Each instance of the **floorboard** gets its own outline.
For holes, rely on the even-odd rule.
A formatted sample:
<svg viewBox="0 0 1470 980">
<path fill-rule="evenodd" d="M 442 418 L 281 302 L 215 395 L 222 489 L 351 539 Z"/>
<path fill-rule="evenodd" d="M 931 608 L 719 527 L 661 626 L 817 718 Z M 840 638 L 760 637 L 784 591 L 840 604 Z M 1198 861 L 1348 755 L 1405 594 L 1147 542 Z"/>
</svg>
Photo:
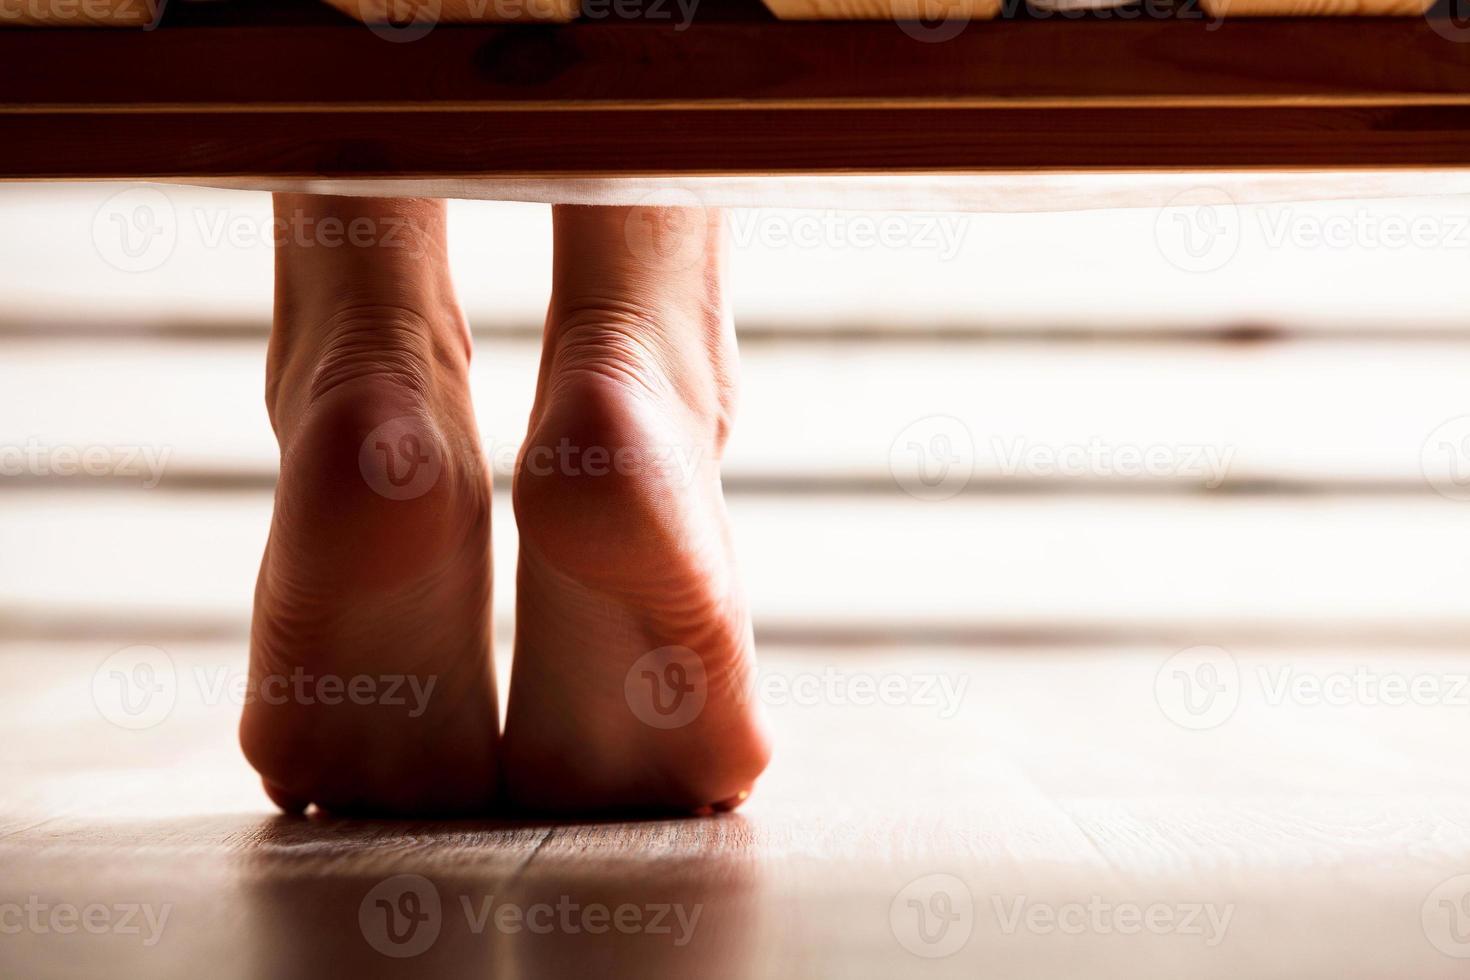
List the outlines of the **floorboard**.
<svg viewBox="0 0 1470 980">
<path fill-rule="evenodd" d="M 173 711 L 152 729 L 126 730 L 109 723 L 92 697 L 92 674 L 109 647 L 12 643 L 0 648 L 0 772 L 8 789 L 0 806 L 0 974 L 54 978 L 96 969 L 116 977 L 226 976 L 331 975 L 862 977 L 1461 977 L 1450 918 L 1440 899 L 1464 900 L 1470 868 L 1470 775 L 1461 763 L 1468 714 L 1448 688 L 1470 671 L 1470 654 L 1377 651 L 1337 658 L 1285 647 L 1236 650 L 1237 706 L 1217 727 L 1194 731 L 1175 724 L 1178 706 L 1156 682 L 1170 650 L 1126 647 L 1103 653 L 958 649 L 857 658 L 842 649 L 766 652 L 761 690 L 780 740 L 775 764 L 746 809 L 718 818 L 581 821 L 350 822 L 273 816 L 232 742 L 237 705 L 212 699 L 202 678 L 244 666 L 238 643 L 177 650 Z M 1345 671 L 1434 680 L 1442 699 L 1422 704 L 1273 702 L 1270 681 L 1283 669 L 1327 679 Z M 385 936 L 376 899 L 403 885 L 402 875 L 438 896 L 437 935 L 411 958 Z M 771 679 L 839 677 L 849 684 L 858 676 L 900 678 L 905 697 L 867 706 L 830 683 L 819 697 L 784 697 Z M 636 905 L 648 929 L 595 935 L 581 929 L 583 910 Z M 50 908 L 108 905 L 97 934 L 51 929 Z M 542 934 L 493 917 L 542 906 L 573 910 Z M 911 899 L 943 912 L 939 890 L 953 897 L 951 933 L 920 933 Z M 931 704 L 917 686 L 923 677 L 947 678 L 960 697 Z M 140 916 L 136 934 L 125 929 L 114 906 L 143 906 Z M 47 906 L 39 927 L 22 920 L 27 902 Z M 670 934 L 651 929 L 659 906 L 669 906 Z M 1128 916 L 1150 914 L 1153 932 Z"/>
</svg>

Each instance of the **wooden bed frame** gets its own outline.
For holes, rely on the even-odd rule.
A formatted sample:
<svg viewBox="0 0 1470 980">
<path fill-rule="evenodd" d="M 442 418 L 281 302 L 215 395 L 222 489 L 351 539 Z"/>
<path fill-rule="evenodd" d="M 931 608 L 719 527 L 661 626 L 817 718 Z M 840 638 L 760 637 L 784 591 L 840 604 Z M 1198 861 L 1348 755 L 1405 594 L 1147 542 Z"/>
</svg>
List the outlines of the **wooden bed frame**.
<svg viewBox="0 0 1470 980">
<path fill-rule="evenodd" d="M 1184 7 L 1168 18 L 1085 17 L 973 22 L 944 43 L 922 43 L 895 22 L 777 22 L 757 6 L 709 1 L 695 22 L 585 20 L 565 25 L 439 26 L 412 43 L 393 43 L 335 13 L 177 2 L 157 30 L 0 30 L 0 178 L 426 177 L 852 173 L 1470 166 L 1470 28 L 1441 14 L 1404 18 L 1209 19 Z"/>
</svg>

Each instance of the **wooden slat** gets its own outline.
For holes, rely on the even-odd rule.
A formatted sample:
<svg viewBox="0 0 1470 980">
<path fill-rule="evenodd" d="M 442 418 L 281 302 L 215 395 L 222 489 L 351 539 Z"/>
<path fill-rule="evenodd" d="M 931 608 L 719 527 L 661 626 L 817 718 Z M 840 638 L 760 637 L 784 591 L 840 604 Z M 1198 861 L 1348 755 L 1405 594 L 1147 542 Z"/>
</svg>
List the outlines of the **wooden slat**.
<svg viewBox="0 0 1470 980">
<path fill-rule="evenodd" d="M 104 112 L 363 111 L 628 108 L 927 107 L 1001 108 L 1019 106 L 1465 105 L 1470 102 L 1470 52 L 1436 32 L 1426 20 L 1232 20 L 1224 30 L 1196 11 L 1167 19 L 978 22 L 945 43 L 921 44 L 891 23 L 756 24 L 708 22 L 702 4 L 691 22 L 669 1 L 667 21 L 620 22 L 613 17 L 558 27 L 494 27 L 435 30 L 409 44 L 388 44 L 360 27 L 174 27 L 146 33 L 0 33 L 0 112 Z M 115 66 L 143 58 L 155 71 L 122 73 Z M 611 70 L 632 63 L 640 70 Z"/>
<path fill-rule="evenodd" d="M 1349 17 L 1353 16 L 1382 17 L 1394 16 L 1405 17 L 1421 16 L 1434 5 L 1435 0 L 1201 0 L 1202 7 L 1214 17 L 1312 16 L 1321 17 Z"/>
<path fill-rule="evenodd" d="M 1462 503 L 1439 499 L 1191 499 L 960 497 L 938 503 L 899 498 L 734 498 L 730 500 L 736 546 L 759 633 L 769 628 L 785 635 L 1011 635 L 1019 637 L 1136 635 L 1209 636 L 1300 631 L 1345 643 L 1358 633 L 1452 641 L 1466 629 L 1464 597 L 1470 590 L 1470 538 Z M 45 491 L 7 491 L 0 500 L 0 623 L 84 623 L 91 617 L 245 625 L 269 520 L 268 493 L 187 494 L 137 490 L 100 496 Z M 493 531 L 497 619 L 503 633 L 511 626 L 517 541 L 508 493 L 496 495 Z"/>
<path fill-rule="evenodd" d="M 21 0 L 0 12 L 0 33 L 9 28 L 37 27 L 70 29 L 85 28 L 130 28 L 136 30 L 150 30 L 157 26 L 169 0 Z"/>
<path fill-rule="evenodd" d="M 1045 214 L 882 214 L 833 210 L 739 209 L 729 215 L 732 256 L 731 296 L 738 328 L 749 343 L 804 338 L 922 340 L 932 345 L 962 340 L 1166 340 L 1177 343 L 1305 338 L 1445 339 L 1470 337 L 1470 278 L 1461 274 L 1470 239 L 1462 197 L 1293 203 L 1266 208 L 1238 206 L 1238 249 L 1211 272 L 1174 264 L 1182 244 L 1159 209 L 1190 184 L 1159 192 L 1147 208 Z M 177 186 L 18 182 L 0 185 L 1 338 L 99 339 L 128 336 L 167 339 L 264 338 L 270 325 L 272 283 L 271 208 L 269 195 Z M 484 340 L 505 335 L 538 338 L 550 289 L 551 222 L 543 205 L 451 201 L 450 259 L 461 303 Z M 150 249 L 134 264 L 121 250 L 119 221 L 138 203 L 156 208 L 159 228 L 176 228 L 172 250 Z M 899 232 L 898 245 L 854 242 L 854 232 L 879 221 Z M 1395 247 L 1379 231 L 1427 227 L 1429 242 Z M 1295 243 L 1294 232 L 1347 228 L 1347 242 Z M 1425 195 L 1444 188 L 1438 174 L 1410 174 Z"/>
<path fill-rule="evenodd" d="M 402 31 L 406 39 L 416 39 L 419 31 L 426 33 L 440 25 L 503 23 L 566 23 L 574 19 L 580 11 L 580 0 L 433 0 L 420 4 L 406 4 L 392 0 L 323 0 L 332 7 L 353 18 L 382 29 L 390 40 L 395 30 Z"/>
<path fill-rule="evenodd" d="M 260 175 L 283 177 L 413 177 L 650 175 L 665 174 L 975 172 L 1044 168 L 1064 170 L 1270 167 L 1314 168 L 1470 166 L 1470 105 L 1428 107 L 1093 109 L 815 109 L 714 112 L 681 109 L 628 113 L 568 109 L 494 112 L 247 113 L 17 114 L 0 119 L 0 138 L 8 143 L 0 177 L 33 179 L 148 178 Z"/>
<path fill-rule="evenodd" d="M 859 21 L 864 20 L 921 22 L 927 18 L 947 18 L 960 25 L 974 21 L 990 19 L 1000 14 L 1005 4 L 1004 0 L 943 0 L 937 3 L 932 0 L 765 0 L 766 5 L 779 19 L 800 21 L 829 20 Z"/>
<path fill-rule="evenodd" d="M 921 421 L 943 415 L 964 424 L 971 444 L 956 446 L 972 469 L 972 491 L 980 494 L 1036 492 L 1197 492 L 1429 494 L 1425 464 L 1438 474 L 1449 462 L 1428 440 L 1444 423 L 1470 413 L 1464 382 L 1470 375 L 1470 344 L 1323 343 L 1256 346 L 993 342 L 950 347 L 888 339 L 880 342 L 762 342 L 742 351 L 742 401 L 723 468 L 727 489 L 735 493 L 848 492 L 901 496 L 889 466 L 909 467 L 916 459 L 903 447 L 890 454 L 901 435 L 921 441 L 939 430 Z M 271 487 L 279 457 L 262 399 L 264 342 L 81 344 L 68 338 L 0 345 L 0 463 L 13 473 L 25 448 L 145 447 L 168 454 L 162 486 Z M 541 347 L 531 340 L 481 340 L 472 364 L 471 385 L 486 454 L 501 477 L 509 475 L 529 414 Z M 1104 469 L 1116 450 L 1161 450 L 1175 465 L 1144 479 Z M 1096 471 L 1050 470 L 1043 453 L 1071 453 L 1065 466 L 1075 466 L 1092 445 L 1106 454 Z M 92 482 L 39 469 L 24 474 L 56 489 Z M 140 476 L 120 474 L 109 481 L 120 488 L 139 486 Z"/>
<path fill-rule="evenodd" d="M 436 30 L 413 44 L 386 44 L 360 28 L 179 29 L 139 33 L 0 33 L 1 138 L 7 144 L 0 177 L 271 175 L 286 177 L 791 173 L 1271 167 L 1470 166 L 1470 52 L 1421 19 L 1380 22 L 1234 22 L 1224 31 L 1202 18 L 1164 21 L 974 24 L 945 44 L 920 44 L 892 24 L 612 24 Z M 123 70 L 144 60 L 150 72 Z"/>
</svg>

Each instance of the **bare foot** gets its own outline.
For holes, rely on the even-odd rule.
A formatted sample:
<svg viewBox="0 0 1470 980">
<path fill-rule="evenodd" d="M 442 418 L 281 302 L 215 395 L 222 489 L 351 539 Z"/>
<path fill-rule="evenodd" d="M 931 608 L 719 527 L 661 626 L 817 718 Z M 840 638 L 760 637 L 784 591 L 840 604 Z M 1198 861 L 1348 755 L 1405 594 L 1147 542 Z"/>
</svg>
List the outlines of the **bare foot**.
<svg viewBox="0 0 1470 980">
<path fill-rule="evenodd" d="M 496 791 L 497 714 L 490 652 L 489 483 L 468 395 L 469 334 L 453 295 L 445 258 L 445 212 L 441 202 L 278 195 L 277 281 L 276 312 L 267 368 L 267 402 L 281 449 L 281 471 L 270 534 L 257 584 L 247 701 L 241 724 L 242 747 L 276 803 L 290 812 L 315 804 L 330 812 L 404 814 L 475 812 L 490 808 Z M 344 243 L 343 228 L 363 233 Z"/>
<path fill-rule="evenodd" d="M 718 467 L 734 407 L 736 360 L 733 327 L 723 294 L 723 243 L 719 214 L 694 210 L 560 207 L 555 209 L 554 283 L 536 399 L 513 488 L 520 536 L 515 654 L 503 754 L 506 783 L 512 801 L 527 807 L 556 810 L 640 807 L 730 807 L 742 801 L 768 760 L 768 745 L 752 693 L 754 670 L 751 620 L 737 584 Z"/>
</svg>

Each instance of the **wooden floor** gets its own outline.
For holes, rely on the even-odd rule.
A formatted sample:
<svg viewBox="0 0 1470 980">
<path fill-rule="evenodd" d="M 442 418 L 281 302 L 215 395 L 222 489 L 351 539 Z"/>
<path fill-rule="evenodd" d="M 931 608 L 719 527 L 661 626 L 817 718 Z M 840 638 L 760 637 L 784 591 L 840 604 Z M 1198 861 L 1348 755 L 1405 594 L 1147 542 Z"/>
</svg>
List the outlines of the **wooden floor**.
<svg viewBox="0 0 1470 980">
<path fill-rule="evenodd" d="M 237 710 L 219 686 L 243 666 L 243 643 L 171 650 L 170 714 L 149 729 L 126 730 L 93 673 L 117 644 L 11 643 L 0 647 L 0 780 L 0 975 L 19 977 L 347 976 L 1126 977 L 1464 977 L 1464 914 L 1470 874 L 1470 773 L 1462 763 L 1470 710 L 1463 702 L 1419 705 L 1273 703 L 1282 669 L 1321 678 L 1353 673 L 1435 679 L 1446 703 L 1470 669 L 1470 655 L 1400 651 L 1235 650 L 1239 705 L 1217 728 L 1181 728 L 1165 648 L 1078 654 L 1063 649 L 895 651 L 862 655 L 836 650 L 767 650 L 762 687 L 780 738 L 777 761 L 746 809 L 716 818 L 619 822 L 355 822 L 274 816 L 232 742 Z M 901 696 L 863 707 L 839 685 L 863 676 Z M 625 931 L 585 932 L 619 914 Z M 787 699 L 777 677 L 813 696 Z"/>
</svg>

